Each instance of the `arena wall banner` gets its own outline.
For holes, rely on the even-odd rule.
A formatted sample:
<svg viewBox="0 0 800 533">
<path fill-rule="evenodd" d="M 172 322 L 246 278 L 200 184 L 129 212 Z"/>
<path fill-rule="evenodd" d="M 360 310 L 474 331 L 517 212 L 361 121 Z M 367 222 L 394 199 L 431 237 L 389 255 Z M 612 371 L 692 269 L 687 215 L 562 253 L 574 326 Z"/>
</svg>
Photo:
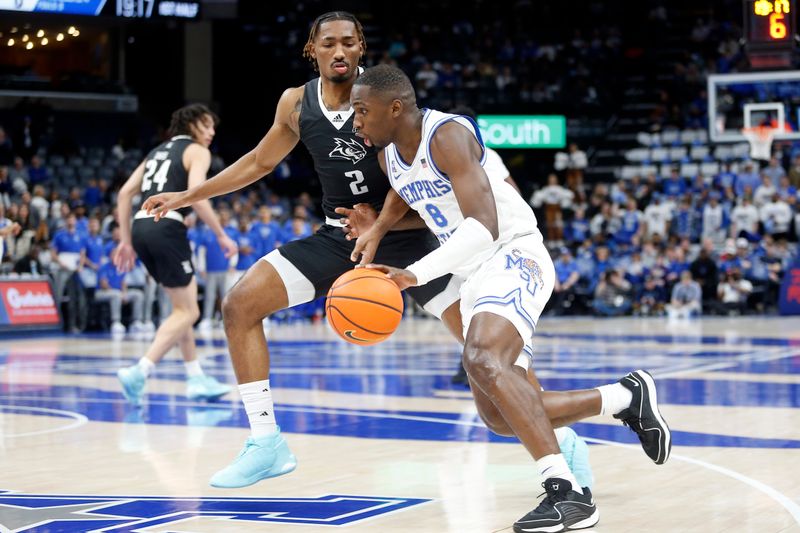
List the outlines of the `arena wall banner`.
<svg viewBox="0 0 800 533">
<path fill-rule="evenodd" d="M 61 323 L 59 311 L 54 300 L 52 289 L 48 278 L 19 278 L 1 277 L 0 282 L 0 331 L 16 330 L 21 328 L 28 329 L 53 329 L 60 328 Z"/>
<path fill-rule="evenodd" d="M 796 260 L 786 272 L 782 283 L 780 293 L 778 304 L 780 315 L 796 315 L 800 314 L 800 260 Z"/>
<path fill-rule="evenodd" d="M 477 121 L 485 145 L 492 148 L 543 149 L 564 148 L 566 144 L 566 117 L 562 115 L 479 115 Z"/>
</svg>

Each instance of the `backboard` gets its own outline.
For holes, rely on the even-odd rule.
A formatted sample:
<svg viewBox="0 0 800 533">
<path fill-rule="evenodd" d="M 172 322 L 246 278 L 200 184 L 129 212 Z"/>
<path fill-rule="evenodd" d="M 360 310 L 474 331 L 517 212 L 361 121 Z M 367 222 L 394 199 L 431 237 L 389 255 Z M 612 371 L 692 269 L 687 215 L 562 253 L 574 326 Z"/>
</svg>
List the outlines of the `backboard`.
<svg viewBox="0 0 800 533">
<path fill-rule="evenodd" d="M 761 125 L 767 125 L 778 130 L 775 135 L 775 140 L 788 139 L 800 139 L 800 71 L 773 71 L 715 75 L 708 76 L 708 100 L 709 134 L 710 140 L 714 142 L 740 142 L 746 140 L 741 131 L 744 128 L 754 128 Z"/>
</svg>

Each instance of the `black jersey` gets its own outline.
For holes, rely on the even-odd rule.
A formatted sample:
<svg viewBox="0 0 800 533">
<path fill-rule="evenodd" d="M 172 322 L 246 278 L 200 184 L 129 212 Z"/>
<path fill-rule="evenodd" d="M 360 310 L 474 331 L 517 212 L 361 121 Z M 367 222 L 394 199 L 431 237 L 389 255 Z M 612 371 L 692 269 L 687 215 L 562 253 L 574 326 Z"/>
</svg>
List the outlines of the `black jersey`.
<svg viewBox="0 0 800 533">
<path fill-rule="evenodd" d="M 306 83 L 299 122 L 301 140 L 311 154 L 323 191 L 322 205 L 324 214 L 330 218 L 341 218 L 334 210 L 337 207 L 351 207 L 357 203 L 369 203 L 377 210 L 381 209 L 390 185 L 388 180 L 379 167 L 376 148 L 366 146 L 363 141 L 353 133 L 353 120 L 354 114 L 352 110 L 331 112 L 323 109 L 320 88 L 320 79 L 316 78 Z"/>
<path fill-rule="evenodd" d="M 181 192 L 188 189 L 188 174 L 183 164 L 183 154 L 186 148 L 195 141 L 188 135 L 178 135 L 161 144 L 149 152 L 146 159 L 141 189 L 143 203 L 150 196 L 164 192 Z M 191 211 L 192 207 L 186 207 L 176 210 L 184 216 Z"/>
</svg>

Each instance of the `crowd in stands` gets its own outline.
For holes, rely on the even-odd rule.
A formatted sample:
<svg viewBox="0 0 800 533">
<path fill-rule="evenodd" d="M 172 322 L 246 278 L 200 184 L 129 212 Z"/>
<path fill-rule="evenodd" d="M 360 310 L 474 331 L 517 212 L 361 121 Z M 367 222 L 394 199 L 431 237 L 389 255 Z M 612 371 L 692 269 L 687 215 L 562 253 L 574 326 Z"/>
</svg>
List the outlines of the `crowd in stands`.
<svg viewBox="0 0 800 533">
<path fill-rule="evenodd" d="M 116 145 L 104 156 L 96 149 L 92 150 L 103 169 L 110 170 L 109 178 L 87 177 L 83 182 L 79 176 L 65 181 L 63 169 L 75 163 L 84 169 L 94 169 L 86 157 L 75 156 L 69 161 L 58 155 L 48 156 L 41 151 L 27 162 L 15 153 L 8 139 L 0 138 L 0 152 L 9 154 L 0 167 L 0 274 L 51 276 L 57 303 L 64 311 L 65 328 L 72 332 L 108 327 L 114 333 L 151 333 L 155 331 L 154 320 L 168 312 L 160 306 L 168 303 L 140 263 L 128 274 L 119 274 L 111 262 L 111 254 L 119 241 L 119 222 L 116 216 L 116 195 L 111 180 L 130 171 L 143 154 L 138 149 L 127 153 Z M 198 327 L 205 332 L 219 323 L 219 305 L 226 291 L 260 257 L 283 243 L 310 235 L 319 224 L 312 198 L 305 192 L 293 200 L 254 189 L 224 197 L 216 203 L 216 210 L 227 234 L 239 244 L 239 254 L 230 260 L 225 258 L 213 234 L 191 214 L 186 220 L 201 292 L 204 296 L 202 319 Z M 316 301 L 282 313 L 276 319 L 319 318 L 322 314 L 322 302 Z M 43 160 L 58 166 L 44 165 Z"/>
<path fill-rule="evenodd" d="M 536 191 L 531 199 L 552 250 L 558 248 L 555 264 L 558 278 L 551 310 L 556 313 L 592 312 L 602 316 L 637 315 L 693 316 L 703 314 L 775 313 L 784 272 L 797 256 L 800 231 L 800 156 L 795 157 L 787 171 L 778 153 L 766 164 L 746 160 L 737 171 L 728 165 L 715 175 L 684 178 L 675 168 L 667 178 L 652 174 L 644 178 L 636 176 L 611 183 L 597 183 L 592 188 L 560 186 L 558 174 L 551 174 L 547 185 Z"/>
</svg>

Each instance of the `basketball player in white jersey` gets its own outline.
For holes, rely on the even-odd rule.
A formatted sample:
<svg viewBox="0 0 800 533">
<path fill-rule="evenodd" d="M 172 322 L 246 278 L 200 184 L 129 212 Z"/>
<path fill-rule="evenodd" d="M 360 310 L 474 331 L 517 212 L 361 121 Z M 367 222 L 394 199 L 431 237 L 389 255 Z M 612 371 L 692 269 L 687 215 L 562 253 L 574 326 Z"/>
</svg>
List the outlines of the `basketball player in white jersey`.
<svg viewBox="0 0 800 533">
<path fill-rule="evenodd" d="M 600 519 L 589 489 L 580 487 L 560 451 L 552 429 L 592 415 L 609 414 L 621 420 L 638 434 L 645 452 L 659 465 L 667 460 L 672 446 L 669 429 L 658 411 L 656 387 L 648 372 L 634 371 L 616 383 L 585 391 L 541 392 L 512 368 L 522 350 L 533 357 L 532 337 L 540 315 L 554 287 L 555 271 L 531 208 L 506 181 L 488 178 L 482 167 L 486 155 L 476 124 L 465 117 L 417 108 L 412 84 L 402 71 L 386 64 L 367 69 L 356 81 L 351 92 L 355 129 L 367 145 L 383 149 L 378 159 L 392 186 L 376 223 L 358 238 L 352 255 L 368 260 L 375 252 L 385 229 L 412 207 L 438 237 L 442 246 L 403 269 L 368 262 L 365 266 L 383 271 L 404 290 L 449 272 L 462 280 L 460 306 L 465 340 L 463 358 L 477 404 L 493 405 L 536 461 L 548 497 L 513 525 L 516 532 L 556 531 L 591 527 Z"/>
</svg>

